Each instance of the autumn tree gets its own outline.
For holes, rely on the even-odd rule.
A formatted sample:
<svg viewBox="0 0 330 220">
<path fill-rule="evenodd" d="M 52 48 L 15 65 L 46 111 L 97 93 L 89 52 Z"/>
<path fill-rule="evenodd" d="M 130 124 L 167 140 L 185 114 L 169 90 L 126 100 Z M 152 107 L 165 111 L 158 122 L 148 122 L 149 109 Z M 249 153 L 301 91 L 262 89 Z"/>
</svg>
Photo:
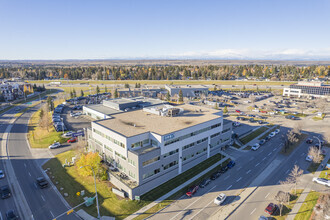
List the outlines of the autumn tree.
<svg viewBox="0 0 330 220">
<path fill-rule="evenodd" d="M 47 129 L 48 133 L 49 131 L 49 127 L 50 127 L 52 122 L 51 122 L 49 114 L 49 108 L 47 103 L 46 105 L 44 105 L 40 111 L 39 117 L 40 115 L 39 123 L 40 127 L 44 129 Z"/>
<path fill-rule="evenodd" d="M 291 145 L 297 142 L 298 142 L 298 138 L 297 138 L 295 133 L 294 132 L 292 128 L 291 130 L 289 130 L 287 134 L 287 138 L 289 142 L 290 145 L 291 143 Z"/>
<path fill-rule="evenodd" d="M 96 174 L 100 172 L 101 168 L 101 159 L 98 153 L 90 152 L 86 154 L 81 154 L 81 155 L 79 159 L 76 164 L 79 169 L 78 168 L 78 173 L 82 176 L 92 176 L 93 174 L 92 169 L 88 166 L 91 166 Z M 80 168 L 81 167 L 83 168 Z"/>
<path fill-rule="evenodd" d="M 114 94 L 114 98 L 118 98 L 119 96 L 118 91 L 119 90 L 115 89 Z"/>
<path fill-rule="evenodd" d="M 297 122 L 299 123 L 296 123 L 293 127 L 292 131 L 297 135 L 301 135 L 301 132 L 303 127 L 303 123 L 301 122 Z"/>
<path fill-rule="evenodd" d="M 107 93 L 108 92 L 106 84 L 104 88 L 105 93 Z"/>
<path fill-rule="evenodd" d="M 279 205 L 280 212 L 280 216 L 282 216 L 282 212 L 284 204 L 284 203 L 288 203 L 290 199 L 290 194 L 287 192 L 279 191 L 275 197 L 275 200 L 278 201 Z"/>
<path fill-rule="evenodd" d="M 320 153 L 320 149 L 316 147 L 312 146 L 314 147 L 310 147 L 308 153 L 308 154 L 311 158 L 313 163 L 315 163 L 316 164 L 321 162 L 323 158 L 322 154 Z"/>
<path fill-rule="evenodd" d="M 308 104 L 305 102 L 301 102 L 299 105 L 299 107 L 301 111 L 302 114 L 304 114 L 304 110 L 308 110 L 307 109 Z"/>
<path fill-rule="evenodd" d="M 301 169 L 300 168 L 298 165 L 294 165 L 293 169 L 291 171 L 291 173 L 290 173 L 288 178 L 286 179 L 294 185 L 295 193 L 296 195 L 296 190 L 297 186 L 301 179 L 302 173 L 303 175 L 303 170 Z"/>
<path fill-rule="evenodd" d="M 183 93 L 181 89 L 180 88 L 179 93 L 178 101 L 182 103 L 183 101 Z"/>
<path fill-rule="evenodd" d="M 226 105 L 223 110 L 223 113 L 226 114 L 228 113 L 228 110 Z"/>
<path fill-rule="evenodd" d="M 316 101 L 316 105 L 319 110 L 322 114 L 325 112 L 327 105 L 327 101 L 324 99 L 319 99 Z"/>
<path fill-rule="evenodd" d="M 54 109 L 54 105 L 53 98 L 50 96 L 48 96 L 47 99 L 47 103 L 49 110 L 49 111 L 53 111 Z"/>
</svg>

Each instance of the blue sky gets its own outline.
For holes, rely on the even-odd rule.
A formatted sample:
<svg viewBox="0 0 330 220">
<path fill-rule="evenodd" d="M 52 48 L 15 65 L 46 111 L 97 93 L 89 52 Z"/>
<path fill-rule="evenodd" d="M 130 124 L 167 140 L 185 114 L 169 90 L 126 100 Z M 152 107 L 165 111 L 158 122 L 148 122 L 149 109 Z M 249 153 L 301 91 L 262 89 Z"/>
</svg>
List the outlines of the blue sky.
<svg viewBox="0 0 330 220">
<path fill-rule="evenodd" d="M 123 58 L 212 58 L 229 59 L 233 58 L 252 59 L 330 59 L 330 1 L 326 0 L 313 1 L 309 0 L 214 0 L 187 1 L 173 0 L 134 0 L 130 1 L 120 0 L 29 0 L 0 0 L 0 60 L 9 59 L 100 59 Z"/>
</svg>

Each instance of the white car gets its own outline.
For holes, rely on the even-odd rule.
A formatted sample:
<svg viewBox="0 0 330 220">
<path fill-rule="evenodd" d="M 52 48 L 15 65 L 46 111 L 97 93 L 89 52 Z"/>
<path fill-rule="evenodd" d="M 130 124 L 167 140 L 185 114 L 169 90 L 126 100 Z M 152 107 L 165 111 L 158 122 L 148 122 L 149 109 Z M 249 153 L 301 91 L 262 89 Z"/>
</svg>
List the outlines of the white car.
<svg viewBox="0 0 330 220">
<path fill-rule="evenodd" d="M 234 122 L 234 126 L 236 127 L 240 126 L 240 122 Z"/>
<path fill-rule="evenodd" d="M 309 155 L 307 155 L 306 160 L 307 161 L 311 162 L 313 159 L 313 157 Z"/>
<path fill-rule="evenodd" d="M 271 137 L 273 137 L 277 134 L 275 132 L 271 132 L 269 135 Z"/>
<path fill-rule="evenodd" d="M 250 149 L 255 151 L 259 149 L 260 147 L 261 146 L 257 143 L 255 144 L 251 147 L 252 148 Z"/>
<path fill-rule="evenodd" d="M 218 197 L 214 199 L 214 203 L 217 205 L 221 205 L 225 200 L 226 199 L 226 195 L 223 193 L 221 193 Z"/>
<path fill-rule="evenodd" d="M 4 178 L 5 176 L 4 172 L 1 170 L 0 171 L 0 179 Z"/>
<path fill-rule="evenodd" d="M 313 179 L 313 183 L 314 182 L 330 187 L 330 180 L 328 180 L 324 178 L 318 178 L 314 177 Z"/>
<path fill-rule="evenodd" d="M 68 131 L 70 132 L 65 133 L 63 136 L 67 137 L 71 137 L 74 132 L 72 131 Z"/>
<path fill-rule="evenodd" d="M 277 129 L 274 131 L 275 133 L 276 134 L 280 133 L 280 129 Z"/>
<path fill-rule="evenodd" d="M 50 148 L 48 149 L 54 149 L 59 147 L 62 145 L 58 142 L 56 142 L 48 147 Z"/>
<path fill-rule="evenodd" d="M 82 115 L 82 112 L 76 112 L 74 116 L 78 116 Z"/>
</svg>

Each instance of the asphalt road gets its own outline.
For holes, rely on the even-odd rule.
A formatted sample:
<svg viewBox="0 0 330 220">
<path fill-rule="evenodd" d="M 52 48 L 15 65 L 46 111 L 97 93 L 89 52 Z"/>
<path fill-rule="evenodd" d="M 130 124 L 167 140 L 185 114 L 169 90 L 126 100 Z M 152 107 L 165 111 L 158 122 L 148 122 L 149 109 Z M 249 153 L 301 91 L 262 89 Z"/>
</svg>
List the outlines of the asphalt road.
<svg viewBox="0 0 330 220">
<path fill-rule="evenodd" d="M 26 200 L 33 215 L 33 219 L 52 219 L 58 215 L 68 210 L 68 209 L 53 188 L 49 187 L 45 189 L 39 189 L 36 184 L 35 181 L 37 177 L 43 176 L 43 174 L 39 167 L 37 166 L 36 159 L 32 156 L 26 140 L 27 125 L 30 117 L 38 107 L 38 106 L 32 108 L 22 115 L 14 124 L 8 138 L 8 150 L 17 180 L 22 189 Z M 14 205 L 13 198 L 1 201 L 0 210 L 2 214 L 9 209 L 17 209 Z M 0 131 L 3 132 L 9 119 L 14 116 L 8 112 L 1 117 L 1 124 L 5 124 L 0 127 Z M 75 215 L 71 214 L 70 216 L 64 216 L 58 219 L 78 219 Z M 48 158 L 39 158 L 43 160 Z M 0 181 L 6 181 L 5 179 Z"/>
</svg>

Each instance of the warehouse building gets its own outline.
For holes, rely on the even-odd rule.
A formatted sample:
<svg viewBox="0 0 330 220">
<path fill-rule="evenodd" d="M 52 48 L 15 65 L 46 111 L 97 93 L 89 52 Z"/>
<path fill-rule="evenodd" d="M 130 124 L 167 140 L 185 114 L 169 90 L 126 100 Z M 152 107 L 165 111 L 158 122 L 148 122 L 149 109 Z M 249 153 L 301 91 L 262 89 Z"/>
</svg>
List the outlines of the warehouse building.
<svg viewBox="0 0 330 220">
<path fill-rule="evenodd" d="M 183 97 L 194 97 L 198 96 L 203 93 L 207 95 L 208 93 L 209 87 L 202 85 L 165 85 L 165 89 L 168 90 L 171 96 L 172 97 L 177 94 L 178 95 L 180 90 L 182 91 Z"/>
<path fill-rule="evenodd" d="M 108 164 L 110 168 L 109 175 L 111 183 L 115 185 L 118 189 L 126 193 L 131 199 L 144 194 L 154 188 L 183 172 L 197 165 L 208 158 L 220 152 L 221 148 L 230 144 L 232 132 L 232 123 L 223 119 L 221 111 L 198 106 L 189 105 L 173 106 L 165 104 L 162 105 L 146 107 L 140 110 L 132 111 L 114 115 L 109 119 L 101 120 L 92 122 L 92 127 L 88 131 L 88 143 L 90 150 L 99 153 Z"/>
<path fill-rule="evenodd" d="M 298 84 L 293 84 L 288 87 L 290 88 L 284 88 L 283 91 L 283 96 L 287 96 L 292 97 L 290 96 L 301 97 L 313 98 L 315 97 L 328 98 L 330 94 L 330 87 L 329 85 L 325 85 L 321 82 L 307 82 L 301 81 L 303 82 L 298 82 Z"/>
</svg>

